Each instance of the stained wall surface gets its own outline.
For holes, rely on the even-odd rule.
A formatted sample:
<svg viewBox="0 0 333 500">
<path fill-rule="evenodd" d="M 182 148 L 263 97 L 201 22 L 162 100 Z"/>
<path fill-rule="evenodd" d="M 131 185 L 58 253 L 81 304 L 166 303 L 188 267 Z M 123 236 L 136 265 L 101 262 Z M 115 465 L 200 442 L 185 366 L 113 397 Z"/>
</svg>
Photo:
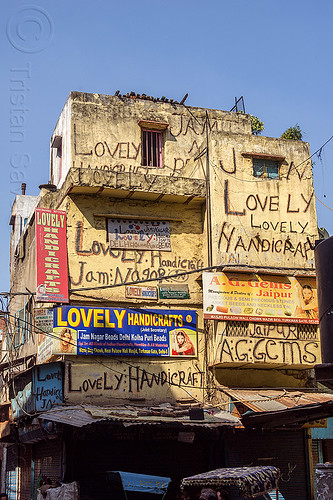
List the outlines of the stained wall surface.
<svg viewBox="0 0 333 500">
<path fill-rule="evenodd" d="M 255 323 L 249 323 L 241 335 L 230 330 L 227 336 L 226 321 L 218 321 L 214 327 L 205 329 L 202 314 L 202 285 L 200 279 L 201 269 L 209 264 L 208 254 L 211 250 L 213 265 L 227 266 L 251 272 L 254 267 L 288 275 L 298 272 L 314 277 L 313 247 L 317 234 L 316 214 L 309 146 L 303 142 L 255 136 L 251 132 L 251 121 L 248 115 L 131 98 L 71 92 L 51 137 L 51 182 L 58 186 L 55 193 L 43 193 L 38 205 L 67 211 L 68 269 L 72 303 L 87 306 L 127 307 L 168 309 L 179 308 L 196 310 L 198 317 L 198 357 L 190 360 L 129 360 L 107 360 L 108 370 L 120 371 L 123 378 L 112 382 L 112 397 L 118 399 L 121 386 L 122 398 L 131 398 L 133 390 L 138 398 L 170 401 L 185 398 L 189 389 L 194 398 L 202 401 L 206 381 L 192 373 L 204 373 L 205 380 L 210 376 L 207 370 L 208 365 L 216 367 L 218 375 L 223 367 L 230 368 L 246 364 L 250 368 L 271 366 L 287 368 L 307 369 L 319 360 L 319 332 L 294 332 L 290 327 L 255 330 Z M 107 220 L 117 214 L 122 217 L 167 219 L 169 224 L 171 251 L 111 247 L 108 239 Z M 96 362 L 72 357 L 69 362 L 72 366 L 71 377 L 78 391 L 68 389 L 68 397 L 77 402 L 85 392 L 93 401 L 96 390 L 101 401 L 111 393 L 100 388 L 100 377 L 104 377 L 102 364 L 92 370 L 85 365 Z M 190 293 L 187 299 L 161 299 L 149 302 L 126 297 L 125 284 L 149 282 L 153 287 L 169 276 L 167 283 L 187 284 Z M 26 255 L 14 265 L 13 290 L 20 290 L 24 279 L 34 293 L 35 260 L 33 223 L 26 238 Z M 160 168 L 143 164 L 142 130 L 159 130 L 162 135 L 162 164 Z M 273 179 L 254 175 L 254 160 L 278 162 L 278 176 Z M 138 390 L 128 374 L 128 368 L 135 370 L 139 367 L 147 376 Z M 31 342 L 21 348 L 21 353 L 33 352 L 36 346 Z M 163 383 L 163 373 L 174 377 L 175 384 Z M 22 307 L 12 301 L 12 310 Z M 182 276 L 176 274 L 189 271 L 194 273 Z M 287 375 L 281 373 L 281 383 Z"/>
</svg>

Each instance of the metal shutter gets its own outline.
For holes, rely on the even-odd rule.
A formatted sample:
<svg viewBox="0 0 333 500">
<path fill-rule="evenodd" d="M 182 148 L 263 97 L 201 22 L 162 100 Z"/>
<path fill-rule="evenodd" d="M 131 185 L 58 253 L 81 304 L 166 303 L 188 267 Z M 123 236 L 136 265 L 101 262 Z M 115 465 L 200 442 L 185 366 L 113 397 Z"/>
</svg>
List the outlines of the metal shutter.
<svg viewBox="0 0 333 500">
<path fill-rule="evenodd" d="M 320 440 L 313 439 L 312 442 L 312 456 L 314 468 L 315 468 L 316 464 L 318 464 L 320 460 L 319 458 L 319 454 Z"/>
<path fill-rule="evenodd" d="M 18 473 L 17 475 L 18 467 L 18 449 L 17 445 L 12 445 L 7 448 L 6 474 L 6 491 L 8 496 L 8 500 L 17 500 L 17 479 Z"/>
<path fill-rule="evenodd" d="M 19 467 L 18 482 L 18 497 L 22 500 L 31 500 L 31 471 L 32 449 L 32 445 L 21 444 L 19 447 L 19 452 L 18 463 Z"/>
<path fill-rule="evenodd" d="M 41 441 L 34 444 L 32 453 L 34 476 L 34 482 L 33 486 L 35 492 L 38 477 L 41 475 L 51 479 L 53 485 L 58 479 L 62 480 L 62 441 L 58 440 Z"/>
<path fill-rule="evenodd" d="M 310 500 L 310 490 L 308 464 L 307 456 L 308 450 L 305 434 L 303 430 L 284 430 L 270 431 L 240 430 L 234 432 L 226 432 L 226 438 L 225 449 L 228 467 L 245 466 L 251 465 L 255 466 L 262 465 L 270 465 L 278 467 L 281 471 L 282 475 L 280 482 L 280 488 L 283 495 L 286 499 L 301 500 Z"/>
</svg>

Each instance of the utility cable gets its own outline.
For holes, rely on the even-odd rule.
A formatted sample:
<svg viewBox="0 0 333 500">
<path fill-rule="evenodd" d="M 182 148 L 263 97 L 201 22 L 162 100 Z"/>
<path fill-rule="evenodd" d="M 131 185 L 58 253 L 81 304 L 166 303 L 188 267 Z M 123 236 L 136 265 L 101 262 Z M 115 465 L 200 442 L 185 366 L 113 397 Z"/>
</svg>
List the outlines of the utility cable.
<svg viewBox="0 0 333 500">
<path fill-rule="evenodd" d="M 80 295 L 82 298 L 81 292 L 86 291 L 92 291 L 96 290 L 117 288 L 117 287 L 133 285 L 138 285 L 149 282 L 158 282 L 167 281 L 176 278 L 212 270 L 217 269 L 223 271 L 225 267 L 229 272 L 234 266 L 238 271 L 241 266 L 244 267 L 244 265 L 238 264 L 233 264 L 221 264 L 213 266 L 208 266 L 189 271 L 177 272 L 164 276 L 143 279 L 139 281 L 135 280 L 126 282 L 92 287 L 70 288 L 69 291 L 71 294 Z M 279 267 L 280 270 L 292 272 L 303 271 L 314 271 L 314 268 L 288 267 Z M 258 270 L 258 268 L 265 270 L 271 270 L 273 271 L 272 266 L 254 265 L 246 265 L 245 267 L 248 269 Z M 15 292 L 15 295 L 29 295 L 35 296 L 37 292 Z M 12 292 L 1 292 L 0 295 L 10 295 Z M 91 296 L 90 298 L 97 298 Z"/>
<path fill-rule="evenodd" d="M 33 325 L 32 323 L 25 321 L 28 325 L 32 327 L 36 330 L 37 329 L 42 333 L 48 336 L 59 340 L 60 336 L 54 333 L 46 332 L 42 329 Z M 174 383 L 170 381 L 166 380 L 165 383 L 169 384 L 168 385 L 177 387 L 183 390 L 194 400 L 200 403 L 200 401 L 195 398 L 183 387 L 178 384 Z M 140 371 L 144 371 L 149 375 L 155 375 L 137 366 L 125 361 L 122 359 L 116 360 L 120 362 L 131 367 Z M 94 361 L 103 366 L 109 370 L 117 373 L 123 375 L 123 372 L 120 371 L 113 368 L 99 360 L 94 359 Z M 268 396 L 267 399 L 256 399 L 247 402 L 270 401 L 284 396 L 285 392 L 283 394 L 272 397 Z M 187 386 L 188 389 L 195 389 L 208 390 L 213 388 L 208 386 Z M 77 344 L 64 339 L 61 340 L 65 343 L 77 347 Z M 215 407 L 224 406 L 231 403 L 230 402 L 226 403 L 222 403 L 219 405 L 210 405 L 211 407 Z M 103 353 L 102 356 L 105 356 L 107 358 L 111 358 Z M 231 401 L 234 402 L 245 402 L 242 400 L 237 401 Z M 7 316 L 13 316 L 9 312 Z M 219 389 L 223 390 L 223 387 L 219 388 Z M 113 361 L 115 359 L 112 357 Z"/>
<path fill-rule="evenodd" d="M 278 179 L 272 179 L 259 177 L 255 179 L 246 179 L 238 177 L 234 174 L 226 171 L 214 163 L 210 160 L 210 164 L 211 163 L 216 167 L 223 171 L 224 174 L 229 176 L 236 180 L 243 182 L 257 183 L 260 182 L 270 182 Z M 291 171 L 296 170 L 307 161 L 311 160 L 312 157 L 322 151 L 322 149 L 333 139 L 332 135 L 324 144 L 311 155 L 304 160 L 300 163 L 289 168 L 288 175 Z"/>
<path fill-rule="evenodd" d="M 324 206 L 331 211 L 333 211 L 333 208 L 330 207 L 322 201 L 315 195 L 314 195 L 317 201 L 323 205 Z"/>
</svg>

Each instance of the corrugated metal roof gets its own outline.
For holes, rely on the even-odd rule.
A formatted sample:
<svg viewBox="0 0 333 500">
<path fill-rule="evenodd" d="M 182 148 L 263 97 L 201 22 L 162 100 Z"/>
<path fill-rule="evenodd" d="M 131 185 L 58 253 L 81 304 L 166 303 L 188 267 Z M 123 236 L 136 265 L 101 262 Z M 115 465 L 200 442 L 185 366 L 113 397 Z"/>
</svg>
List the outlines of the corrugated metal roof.
<svg viewBox="0 0 333 500">
<path fill-rule="evenodd" d="M 185 409 L 181 409 L 169 406 L 152 407 L 119 406 L 105 407 L 85 405 L 77 405 L 73 406 L 59 406 L 40 414 L 38 418 L 58 422 L 76 427 L 81 427 L 104 421 L 116 421 L 121 422 L 125 425 L 150 424 L 173 423 L 178 423 L 183 425 L 215 427 L 221 425 L 234 427 L 240 425 L 240 420 L 236 417 L 225 411 L 215 410 L 213 414 L 210 412 L 204 412 L 204 420 L 190 420 L 189 411 Z"/>
<path fill-rule="evenodd" d="M 82 407 L 78 406 L 74 407 L 56 407 L 48 411 L 41 414 L 38 418 L 66 424 L 71 425 L 77 427 L 82 427 L 103 419 L 96 419 L 92 417 L 90 413 L 85 411 Z"/>
<path fill-rule="evenodd" d="M 232 397 L 233 402 L 240 402 L 255 412 L 266 412 L 284 410 L 291 408 L 303 407 L 308 405 L 324 403 L 329 401 L 333 401 L 333 395 L 316 391 L 305 391 L 294 389 L 224 389 L 222 391 Z"/>
</svg>

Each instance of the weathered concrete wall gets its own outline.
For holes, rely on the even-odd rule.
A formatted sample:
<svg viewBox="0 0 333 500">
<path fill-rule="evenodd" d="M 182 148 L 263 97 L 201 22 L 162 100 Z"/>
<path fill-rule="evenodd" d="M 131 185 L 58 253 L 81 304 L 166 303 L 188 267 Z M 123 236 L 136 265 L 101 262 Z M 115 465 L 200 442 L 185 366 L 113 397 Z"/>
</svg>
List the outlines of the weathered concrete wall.
<svg viewBox="0 0 333 500">
<path fill-rule="evenodd" d="M 190 159 L 196 157 L 206 144 L 206 130 L 242 134 L 251 134 L 250 116 L 217 110 L 206 110 L 202 108 L 186 108 L 180 105 L 167 103 L 156 103 L 149 101 L 94 94 L 72 92 L 53 135 L 63 136 L 65 152 L 63 158 L 63 177 L 70 167 L 93 168 L 110 171 L 122 172 L 157 173 L 161 175 L 179 175 Z M 168 127 L 163 133 L 163 169 L 142 165 L 142 153 L 140 120 L 144 120 L 168 123 Z M 197 175 L 203 176 L 202 159 L 196 167 Z M 60 186 L 59 173 L 54 171 L 54 182 Z M 68 147 L 68 132 L 69 127 L 71 131 L 71 141 Z M 66 156 L 69 148 L 71 152 L 71 157 Z M 69 123 L 69 110 L 71 122 Z"/>
<path fill-rule="evenodd" d="M 238 322 L 231 323 L 235 328 L 225 329 L 225 322 L 219 322 L 216 332 L 214 351 L 214 365 L 219 366 L 241 366 L 265 368 L 272 367 L 308 369 L 321 362 L 319 329 L 317 325 L 308 325 L 292 323 L 255 323 L 249 322 L 246 328 L 243 322 L 243 328 L 237 329 Z"/>
<path fill-rule="evenodd" d="M 279 271 L 282 267 L 289 270 L 289 276 L 298 270 L 314 270 L 314 243 L 318 236 L 316 212 L 309 147 L 307 143 L 263 137 L 213 133 L 210 166 L 212 219 L 213 263 L 235 266 L 255 266 Z M 215 329 L 209 357 L 213 366 L 226 368 L 215 372 L 221 384 L 247 385 L 247 376 L 238 376 L 236 381 L 228 367 L 247 367 L 246 373 L 251 373 L 251 384 L 259 386 L 265 382 L 274 385 L 301 385 L 306 383 L 307 375 L 305 371 L 295 374 L 272 370 L 264 375 L 258 370 L 249 371 L 251 367 L 256 368 L 274 367 L 305 370 L 320 362 L 320 345 L 319 330 L 316 325 L 281 325 L 248 323 L 247 328 L 228 330 L 234 332 L 226 335 L 226 322 L 220 321 Z M 253 174 L 253 155 L 265 155 L 280 158 L 279 179 L 255 178 Z"/>
<path fill-rule="evenodd" d="M 33 354 L 37 352 L 37 341 L 33 331 L 33 325 L 26 322 L 25 343 L 19 348 L 15 348 L 16 342 L 14 338 L 14 334 L 17 327 L 14 316 L 19 311 L 27 306 L 30 297 L 29 292 L 35 293 L 36 287 L 36 259 L 35 230 L 34 225 L 32 227 L 28 226 L 24 234 L 22 235 L 19 243 L 20 249 L 18 256 L 13 259 L 11 273 L 11 291 L 15 293 L 11 298 L 9 310 L 10 314 L 9 318 L 10 326 L 10 332 L 6 339 L 6 344 L 4 348 L 11 352 L 12 359 L 15 363 L 15 359 Z M 33 302 L 30 307 L 33 309 Z"/>
<path fill-rule="evenodd" d="M 309 145 L 303 142 L 251 136 L 214 135 L 213 163 L 211 175 L 212 183 L 212 211 L 215 264 L 233 264 L 289 268 L 314 268 L 313 246 L 318 234 L 316 213 Z M 280 179 L 254 178 L 253 173 L 253 159 L 243 153 L 275 155 L 285 158 L 280 163 Z"/>
<path fill-rule="evenodd" d="M 103 196 L 72 195 L 66 202 L 69 269 L 71 288 L 76 289 L 87 287 L 109 286 L 134 282 L 139 283 L 154 278 L 160 278 L 180 272 L 199 270 L 205 265 L 203 253 L 203 226 L 201 206 L 182 205 L 174 203 L 153 203 L 145 201 L 133 201 L 125 199 L 113 199 Z M 118 249 L 111 248 L 107 240 L 106 217 L 95 214 L 140 215 L 143 220 L 149 220 L 149 216 L 170 218 L 171 251 Z M 196 280 L 200 273 L 172 278 L 170 283 L 188 283 L 192 297 L 187 301 L 178 300 L 173 301 L 173 307 L 201 304 L 201 288 Z M 100 301 L 125 302 L 125 286 L 116 288 L 105 288 L 96 292 L 92 291 L 86 293 Z M 158 282 L 148 283 L 156 286 Z M 158 306 L 167 305 L 159 302 Z"/>
<path fill-rule="evenodd" d="M 94 357 L 90 360 L 77 357 L 66 362 L 65 381 L 65 395 L 66 401 L 76 404 L 84 403 L 103 404 L 131 402 L 133 404 L 137 403 L 166 402 L 203 402 L 205 391 L 205 374 L 202 364 L 195 360 L 174 360 L 152 359 L 139 361 L 132 357 L 123 358 L 118 360 Z"/>
<path fill-rule="evenodd" d="M 50 143 L 50 177 L 51 183 L 56 185 L 59 187 L 63 184 L 71 164 L 71 156 L 72 152 L 71 145 L 71 109 L 72 101 L 70 97 L 69 97 L 66 102 L 57 122 L 56 126 L 53 132 Z M 57 149 L 51 147 L 55 136 L 58 136 L 62 138 L 62 153 L 61 160 L 57 155 Z"/>
<path fill-rule="evenodd" d="M 98 364 L 95 357 L 90 360 L 78 356 L 69 361 L 72 365 L 67 365 L 65 390 L 67 400 L 74 403 L 82 402 L 139 401 L 152 402 L 194 400 L 202 401 L 204 396 L 204 369 L 203 354 L 204 346 L 202 313 L 201 309 L 202 289 L 197 279 L 201 273 L 179 277 L 175 276 L 178 272 L 198 270 L 205 265 L 203 253 L 203 218 L 201 205 L 140 201 L 141 200 L 113 199 L 105 196 L 73 195 L 66 199 L 69 273 L 71 289 L 78 291 L 87 287 L 105 286 L 98 290 L 89 290 L 70 295 L 72 303 L 84 305 L 104 304 L 113 307 L 151 308 L 164 310 L 173 309 L 196 309 L 198 314 L 198 357 L 192 359 L 146 358 L 124 357 L 120 359 L 103 358 L 102 363 Z M 97 215 L 102 214 L 134 214 L 147 221 L 151 217 L 158 217 L 170 219 L 171 251 L 118 249 L 111 248 L 107 240 L 106 217 Z M 161 278 L 173 274 L 170 284 L 188 284 L 190 292 L 190 299 L 156 300 L 129 299 L 125 297 L 125 285 L 134 282 L 144 285 L 147 279 Z M 157 280 L 146 283 L 152 286 L 158 286 Z M 113 288 L 114 285 L 124 285 Z"/>
<path fill-rule="evenodd" d="M 292 370 L 291 367 L 284 369 L 281 367 L 265 369 L 252 368 L 248 366 L 245 368 L 243 364 L 243 369 L 228 368 L 218 367 L 214 369 L 214 375 L 216 379 L 222 386 L 231 387 L 246 388 L 255 387 L 259 388 L 268 387 L 296 387 L 300 388 L 305 387 L 313 387 L 314 380 L 309 378 L 309 372 L 305 370 Z"/>
<path fill-rule="evenodd" d="M 38 198 L 37 196 L 21 195 L 16 195 L 12 208 L 11 214 L 13 219 L 12 224 L 12 229 L 10 241 L 10 270 L 12 273 L 12 268 L 14 264 L 15 260 L 15 256 L 19 253 L 18 245 L 21 235 L 25 229 L 25 222 L 30 216 L 33 210 L 37 203 Z"/>
<path fill-rule="evenodd" d="M 200 270 L 205 264 L 204 257 L 203 218 L 204 183 L 200 180 L 195 182 L 180 178 L 171 180 L 176 189 L 161 185 L 160 179 L 145 177 L 141 173 L 129 179 L 128 174 L 111 174 L 116 177 L 110 186 L 104 183 L 107 172 L 101 172 L 100 185 L 91 179 L 91 172 L 86 170 L 78 176 L 77 170 L 59 192 L 53 193 L 43 190 L 40 205 L 67 210 L 67 229 L 70 287 L 77 290 L 84 288 L 106 285 L 104 289 L 97 291 L 82 291 L 79 295 L 71 294 L 71 302 L 85 306 L 101 304 L 108 306 L 165 309 L 195 309 L 198 313 L 198 356 L 190 359 L 160 359 L 127 357 L 115 359 L 104 357 L 101 365 L 94 357 L 88 360 L 78 356 L 71 358 L 73 383 L 82 390 L 68 388 L 68 400 L 73 402 L 92 401 L 106 404 L 112 400 L 171 401 L 202 401 L 204 397 L 203 383 L 204 371 L 203 355 L 204 349 L 203 324 L 201 312 L 202 290 L 200 283 L 196 280 L 200 275 Z M 126 250 L 110 248 L 107 241 L 106 217 L 97 214 L 141 215 L 143 219 L 159 217 L 169 219 L 171 237 L 171 251 Z M 121 285 L 130 282 L 158 278 L 179 272 L 199 270 L 199 272 L 189 276 L 170 278 L 170 284 L 187 284 L 190 291 L 190 298 L 185 300 L 180 299 L 152 301 L 125 298 L 125 285 L 112 289 L 113 284 Z M 36 276 L 34 224 L 29 229 L 25 243 L 25 257 L 16 262 L 13 277 L 13 289 L 18 291 L 25 285 L 34 293 Z M 108 194 L 117 192 L 117 187 L 122 196 L 136 188 L 146 193 L 151 191 L 147 199 L 110 198 Z M 37 336 L 33 336 L 27 343 L 14 353 L 17 357 L 37 352 Z M 74 179 L 76 186 L 95 192 L 105 188 L 102 194 L 66 194 Z M 166 199 L 179 202 L 152 201 L 161 196 L 161 191 L 166 193 Z M 122 377 L 118 382 L 114 375 L 121 368 Z M 159 285 L 157 280 L 147 284 L 154 286 Z M 109 378 L 104 381 L 104 370 Z M 13 310 L 19 306 L 13 301 Z M 103 386 L 99 383 L 102 375 Z M 191 200 L 196 195 L 196 201 Z"/>
<path fill-rule="evenodd" d="M 317 231 L 311 164 L 308 144 L 299 141 L 283 140 L 252 135 L 249 115 L 197 108 L 186 108 L 180 105 L 92 94 L 72 92 L 57 125 L 54 135 L 63 135 L 64 151 L 62 162 L 62 179 L 71 166 L 113 172 L 149 173 L 161 176 L 176 176 L 205 179 L 206 157 L 199 154 L 203 152 L 208 140 L 212 202 L 212 226 L 214 263 L 221 264 L 231 263 L 288 267 L 313 267 L 313 246 Z M 163 132 L 163 168 L 148 167 L 142 164 L 142 152 L 140 120 L 162 122 L 170 125 Z M 270 180 L 253 177 L 253 159 L 243 153 L 276 155 L 284 158 L 280 163 L 280 179 Z M 54 181 L 60 183 L 58 174 L 54 171 Z"/>
<path fill-rule="evenodd" d="M 249 116 L 216 110 L 185 107 L 181 105 L 73 92 L 69 97 L 52 136 L 62 136 L 62 165 L 51 151 L 51 180 L 61 189 L 56 193 L 43 193 L 42 206 L 66 210 L 70 285 L 77 293 L 71 295 L 71 303 L 126 307 L 195 309 L 198 314 L 199 357 L 191 360 L 159 359 L 107 359 L 107 366 L 114 380 L 107 380 L 105 389 L 103 366 L 94 359 L 73 358 L 72 382 L 77 389 L 67 387 L 69 401 L 78 402 L 86 395 L 90 401 L 106 401 L 110 398 L 119 399 L 143 398 L 147 401 L 172 401 L 183 398 L 188 389 L 193 390 L 189 396 L 201 400 L 203 396 L 201 375 L 194 380 L 191 374 L 204 372 L 205 341 L 202 314 L 202 289 L 198 278 L 200 273 L 180 278 L 173 276 L 171 283 L 185 283 L 189 285 L 190 299 L 147 301 L 125 298 L 125 284 L 153 278 L 152 286 L 158 285 L 158 279 L 178 272 L 198 270 L 208 264 L 207 233 L 211 229 L 213 264 L 313 270 L 313 246 L 317 231 L 312 176 L 309 147 L 307 143 L 252 136 Z M 208 361 L 218 366 L 245 362 L 265 368 L 266 362 L 276 360 L 275 366 L 308 368 L 318 359 L 317 332 L 312 337 L 294 339 L 297 344 L 284 345 L 284 333 L 270 332 L 278 337 L 260 335 L 253 346 L 251 333 L 241 339 L 228 337 L 229 354 L 226 345 L 222 349 L 224 323 L 220 322 L 215 330 L 210 332 L 211 341 Z M 135 215 L 147 219 L 154 216 L 170 218 L 171 252 L 111 248 L 107 240 L 106 214 Z M 168 123 L 163 133 L 163 168 L 148 167 L 142 164 L 140 120 Z M 35 291 L 35 249 L 32 241 L 34 232 L 30 230 L 27 240 L 27 257 L 15 267 L 12 283 L 16 291 L 27 285 Z M 253 174 L 253 154 L 280 157 L 279 179 L 255 178 Z M 205 180 L 207 165 L 210 169 L 212 228 L 206 227 Z M 174 377 L 175 385 L 164 382 L 162 372 Z M 139 370 L 140 382 L 133 378 L 128 369 Z M 31 342 L 21 352 L 31 352 L 37 347 Z M 114 377 L 118 370 L 123 375 L 121 380 Z M 280 380 L 291 380 L 284 372 Z M 83 289 L 105 286 L 97 291 Z M 232 350 L 240 339 L 238 351 Z M 206 154 L 207 138 L 209 159 Z"/>
</svg>

